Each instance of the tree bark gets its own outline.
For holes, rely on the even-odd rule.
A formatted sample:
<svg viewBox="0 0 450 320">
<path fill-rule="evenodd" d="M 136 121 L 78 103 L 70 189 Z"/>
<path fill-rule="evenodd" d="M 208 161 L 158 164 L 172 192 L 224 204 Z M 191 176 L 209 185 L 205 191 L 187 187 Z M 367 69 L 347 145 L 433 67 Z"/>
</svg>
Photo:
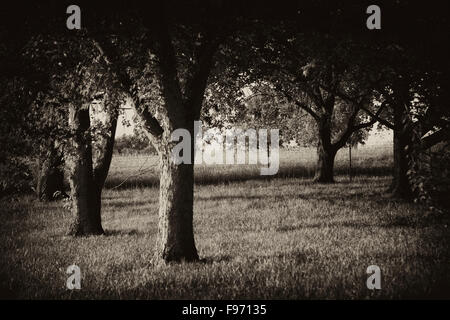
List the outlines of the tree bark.
<svg viewBox="0 0 450 320">
<path fill-rule="evenodd" d="M 58 191 L 64 193 L 64 173 L 62 165 L 63 163 L 63 156 L 58 152 L 54 146 L 51 146 L 46 153 L 39 170 L 37 186 L 37 193 L 39 200 L 44 201 L 51 201 L 55 199 L 54 194 Z"/>
<path fill-rule="evenodd" d="M 321 183 L 334 183 L 334 163 L 336 152 L 333 150 L 324 148 L 320 143 L 317 149 L 318 159 L 315 177 L 314 176 L 314 181 Z"/>
<path fill-rule="evenodd" d="M 317 148 L 317 152 L 318 158 L 314 180 L 315 182 L 324 183 L 334 183 L 334 161 L 336 153 L 336 150 L 331 143 L 331 117 L 324 116 L 318 121 L 319 133 L 319 139 Z"/>
<path fill-rule="evenodd" d="M 69 171 L 69 178 L 71 190 L 73 221 L 68 234 L 75 236 L 96 235 L 104 233 L 101 223 L 100 206 L 100 201 L 101 193 L 95 184 L 93 176 L 92 149 L 91 139 L 89 132 L 90 128 L 89 105 L 77 110 L 74 106 L 70 106 L 69 122 L 72 132 L 72 148 L 69 150 L 67 160 Z"/>
<path fill-rule="evenodd" d="M 394 197 L 410 200 L 413 195 L 410 183 L 409 182 L 407 174 L 408 168 L 408 152 L 407 148 L 411 143 L 411 133 L 408 128 L 409 128 L 407 120 L 403 111 L 399 105 L 394 108 L 394 127 L 393 148 L 394 162 L 392 183 L 388 190 L 392 195 Z"/>
<path fill-rule="evenodd" d="M 159 208 L 159 221 L 158 236 L 156 248 L 156 257 L 157 261 L 171 262 L 190 261 L 195 261 L 199 259 L 195 244 L 193 226 L 194 175 L 193 154 L 194 141 L 193 121 L 179 127 L 189 130 L 191 134 L 191 154 L 192 160 L 190 164 L 174 164 L 172 160 L 172 149 L 175 144 L 168 141 L 170 133 L 165 131 L 159 154 L 160 160 L 160 185 Z"/>
</svg>

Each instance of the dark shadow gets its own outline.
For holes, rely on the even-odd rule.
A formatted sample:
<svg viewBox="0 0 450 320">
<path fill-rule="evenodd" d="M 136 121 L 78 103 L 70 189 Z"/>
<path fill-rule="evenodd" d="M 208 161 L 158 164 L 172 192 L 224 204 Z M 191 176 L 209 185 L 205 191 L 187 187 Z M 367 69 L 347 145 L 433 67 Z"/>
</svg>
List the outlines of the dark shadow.
<svg viewBox="0 0 450 320">
<path fill-rule="evenodd" d="M 0 285 L 0 300 L 12 300 L 16 299 L 16 293 L 7 288 L 2 288 Z"/>
<path fill-rule="evenodd" d="M 147 232 L 142 232 L 135 229 L 120 230 L 115 229 L 111 230 L 105 230 L 104 236 L 126 236 L 139 235 L 143 235 L 149 233 Z"/>
<path fill-rule="evenodd" d="M 420 223 L 406 217 L 403 219 L 395 220 L 391 222 L 379 223 L 379 220 L 372 223 L 357 221 L 347 221 L 327 222 L 307 224 L 302 225 L 290 226 L 283 226 L 276 228 L 276 231 L 285 232 L 300 230 L 305 229 L 321 229 L 326 227 L 347 228 L 353 228 L 357 229 L 366 228 L 395 228 L 399 227 L 410 228 L 416 228 Z M 420 226 L 424 226 L 421 223 Z"/>
<path fill-rule="evenodd" d="M 271 198 L 270 196 L 255 196 L 235 195 L 228 195 L 226 196 L 215 196 L 207 197 L 199 196 L 195 197 L 196 202 L 197 201 L 212 201 L 231 200 L 257 200 Z"/>
<path fill-rule="evenodd" d="M 131 205 L 134 206 L 145 206 L 153 204 L 157 204 L 158 200 L 158 198 L 154 199 L 151 199 L 147 201 L 140 200 L 138 201 L 122 200 L 116 201 L 118 200 L 114 200 L 110 202 L 105 202 L 104 205 L 106 207 L 110 207 L 118 209 L 124 208 L 128 208 L 129 209 Z"/>
<path fill-rule="evenodd" d="M 299 199 L 311 201 L 323 201 L 334 202 L 340 200 L 348 201 L 358 199 L 365 200 L 370 199 L 370 201 L 377 201 L 377 197 L 381 197 L 382 193 L 374 192 L 359 192 L 350 194 L 344 193 L 333 195 L 335 194 L 326 193 L 319 191 L 313 192 L 307 194 L 297 193 L 284 194 L 283 196 L 277 195 L 231 195 L 225 195 L 213 196 L 207 197 L 199 195 L 195 197 L 195 201 L 210 201 L 233 200 L 267 200 L 269 199 L 274 202 L 282 202 L 288 199 Z M 387 201 L 384 198 L 383 201 Z"/>
<path fill-rule="evenodd" d="M 145 177 L 141 177 L 138 179 L 132 179 L 124 181 L 123 179 L 117 178 L 108 178 L 105 182 L 105 189 L 111 189 L 122 190 L 138 188 L 153 187 L 159 187 L 159 177 L 149 176 Z"/>
<path fill-rule="evenodd" d="M 366 199 L 370 199 L 370 201 L 373 201 L 375 197 L 382 195 L 379 193 L 373 193 L 359 192 L 357 193 L 353 193 L 349 194 L 347 193 L 343 193 L 336 195 L 332 195 L 328 193 L 327 194 L 323 193 L 317 193 L 305 195 L 303 194 L 298 194 L 297 197 L 298 198 L 302 199 L 307 200 L 326 201 L 333 202 L 341 200 L 346 201 L 361 199 L 361 200 Z"/>
<path fill-rule="evenodd" d="M 269 181 L 274 179 L 293 178 L 301 178 L 312 179 L 314 176 L 314 168 L 298 166 L 296 167 L 280 167 L 278 173 L 272 176 L 264 176 L 259 174 L 259 169 L 252 172 L 220 172 L 220 169 L 212 175 L 207 175 L 200 172 L 195 175 L 195 185 L 213 185 L 225 183 L 241 182 L 250 180 Z M 154 176 L 150 175 L 145 177 L 140 177 L 137 179 L 132 179 L 125 181 L 116 177 L 107 179 L 105 183 L 105 189 L 111 189 L 113 188 L 118 190 L 149 187 L 159 187 L 159 176 Z M 352 175 L 355 179 L 356 176 L 388 176 L 392 174 L 392 170 L 391 166 L 377 166 L 373 167 L 356 167 L 352 169 Z M 348 176 L 348 168 L 344 167 L 339 167 L 334 170 L 335 177 L 342 176 Z M 343 182 L 335 182 L 340 185 Z"/>
<path fill-rule="evenodd" d="M 297 250 L 297 251 L 279 253 L 279 254 L 266 255 L 254 256 L 250 256 L 246 258 L 251 262 L 255 263 L 262 260 L 294 260 L 297 264 L 305 263 L 312 254 L 307 254 L 306 252 Z"/>
<path fill-rule="evenodd" d="M 344 227 L 359 228 L 380 227 L 379 225 L 373 224 L 364 223 L 350 222 L 329 222 L 325 223 L 319 223 L 309 224 L 294 226 L 284 226 L 277 228 L 277 231 L 284 232 L 294 231 L 298 230 L 307 229 L 321 229 L 325 227 Z"/>
</svg>

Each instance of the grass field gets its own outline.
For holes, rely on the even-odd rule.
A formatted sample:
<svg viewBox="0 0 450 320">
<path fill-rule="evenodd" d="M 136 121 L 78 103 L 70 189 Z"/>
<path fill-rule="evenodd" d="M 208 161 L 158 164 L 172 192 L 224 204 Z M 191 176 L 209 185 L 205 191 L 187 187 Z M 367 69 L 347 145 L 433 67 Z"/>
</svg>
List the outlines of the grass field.
<svg viewBox="0 0 450 320">
<path fill-rule="evenodd" d="M 155 158 L 115 157 L 103 198 L 103 224 L 107 235 L 94 237 L 72 238 L 65 235 L 71 217 L 61 202 L 47 204 L 38 202 L 31 194 L 12 200 L 2 200 L 0 236 L 0 286 L 3 297 L 56 299 L 101 298 L 181 299 L 286 299 L 337 298 L 354 299 L 377 298 L 450 298 L 450 271 L 449 232 L 446 224 L 425 218 L 421 208 L 412 204 L 396 201 L 386 196 L 385 192 L 390 180 L 391 154 L 361 149 L 355 152 L 354 171 L 358 175 L 349 183 L 346 153 L 339 154 L 336 165 L 337 183 L 332 185 L 312 184 L 314 154 L 284 151 L 281 158 L 280 174 L 270 179 L 260 177 L 256 168 L 247 166 L 223 167 L 198 167 L 196 174 L 194 220 L 196 243 L 203 262 L 161 266 L 151 262 L 157 231 L 158 192 L 156 184 Z M 79 265 L 82 275 L 82 290 L 66 290 L 66 268 L 73 264 Z M 366 267 L 377 264 L 381 269 L 381 290 L 371 291 L 366 288 Z"/>
<path fill-rule="evenodd" d="M 297 150 L 280 150 L 280 161 L 279 170 L 276 176 L 260 176 L 260 165 L 217 165 L 213 166 L 201 165 L 196 166 L 195 175 L 197 184 L 216 184 L 260 179 L 265 180 L 276 178 L 312 178 L 315 172 L 316 158 L 316 151 L 312 148 L 301 148 Z M 107 188 L 117 189 L 135 187 L 150 187 L 155 186 L 159 183 L 158 166 L 158 160 L 156 156 L 147 156 L 137 155 L 135 156 L 115 156 L 112 161 L 111 168 L 106 184 Z M 353 175 L 379 176 L 391 174 L 392 158 L 392 146 L 388 145 L 379 145 L 381 146 L 352 148 L 352 171 Z M 335 171 L 336 175 L 349 175 L 349 164 L 348 149 L 342 149 L 336 154 Z"/>
</svg>

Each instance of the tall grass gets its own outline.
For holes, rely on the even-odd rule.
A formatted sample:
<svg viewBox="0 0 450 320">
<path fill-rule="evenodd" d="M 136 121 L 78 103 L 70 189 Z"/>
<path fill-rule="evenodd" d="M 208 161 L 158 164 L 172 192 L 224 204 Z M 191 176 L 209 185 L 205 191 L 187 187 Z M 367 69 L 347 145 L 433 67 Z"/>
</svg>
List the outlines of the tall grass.
<svg viewBox="0 0 450 320">
<path fill-rule="evenodd" d="M 273 176 L 260 176 L 260 165 L 251 165 L 247 164 L 239 165 L 195 165 L 195 178 L 196 184 L 210 184 L 257 179 L 290 178 L 310 178 L 314 176 L 317 158 L 315 148 L 300 148 L 293 150 L 280 149 L 279 172 Z M 157 186 L 159 182 L 158 159 L 156 155 L 129 155 L 125 156 L 115 155 L 112 161 L 110 173 L 106 182 L 106 188 L 119 188 L 153 186 Z M 392 145 L 380 145 L 378 146 L 363 146 L 352 149 L 352 163 L 350 172 L 348 149 L 340 149 L 336 156 L 335 171 L 336 176 L 363 175 L 370 175 L 383 176 L 391 174 L 392 160 Z"/>
<path fill-rule="evenodd" d="M 3 297 L 58 299 L 98 299 L 102 298 L 135 299 L 282 299 L 338 298 L 347 299 L 449 298 L 450 272 L 449 232 L 446 225 L 425 218 L 419 206 L 390 199 L 384 192 L 390 180 L 389 176 L 358 175 L 350 183 L 345 173 L 345 154 L 337 155 L 337 183 L 330 185 L 313 184 L 308 175 L 297 175 L 296 164 L 299 154 L 289 152 L 282 155 L 282 169 L 295 174 L 263 179 L 255 172 L 249 173 L 242 169 L 226 168 L 226 174 L 216 168 L 199 166 L 196 177 L 199 182 L 195 189 L 194 222 L 196 242 L 202 262 L 170 265 L 154 265 L 152 261 L 157 233 L 158 189 L 155 185 L 139 187 L 140 183 L 132 179 L 126 188 L 106 189 L 103 195 L 103 225 L 106 231 L 104 236 L 73 238 L 64 236 L 71 218 L 62 202 L 42 203 L 29 196 L 23 196 L 14 202 L 0 203 L 2 222 L 0 226 L 0 290 Z M 113 164 L 109 183 L 122 180 L 141 166 L 141 157 L 130 161 L 116 156 Z M 74 291 L 66 290 L 66 267 L 77 264 L 82 272 L 82 290 Z M 375 264 L 381 268 L 382 276 L 381 290 L 371 291 L 366 288 L 366 267 Z M 387 164 L 390 159 L 365 156 L 354 162 L 362 169 L 370 163 Z M 234 169 L 248 174 L 248 179 L 240 179 Z M 224 175 L 228 181 L 220 181 Z"/>
</svg>

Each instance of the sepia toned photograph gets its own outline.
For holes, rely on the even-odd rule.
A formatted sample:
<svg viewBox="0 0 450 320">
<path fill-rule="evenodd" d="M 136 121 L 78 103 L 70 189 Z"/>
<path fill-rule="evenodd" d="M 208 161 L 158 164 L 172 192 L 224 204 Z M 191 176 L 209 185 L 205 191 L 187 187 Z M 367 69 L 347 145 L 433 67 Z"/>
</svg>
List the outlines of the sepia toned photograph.
<svg viewBox="0 0 450 320">
<path fill-rule="evenodd" d="M 449 1 L 311 1 L 199 0 L 177 1 L 17 1 L 0 4 L 0 300 L 183 300 L 172 311 L 181 319 L 202 317 L 267 316 L 274 313 L 271 300 L 450 300 L 450 190 Z M 211 301 L 229 301 L 217 306 Z"/>
</svg>

